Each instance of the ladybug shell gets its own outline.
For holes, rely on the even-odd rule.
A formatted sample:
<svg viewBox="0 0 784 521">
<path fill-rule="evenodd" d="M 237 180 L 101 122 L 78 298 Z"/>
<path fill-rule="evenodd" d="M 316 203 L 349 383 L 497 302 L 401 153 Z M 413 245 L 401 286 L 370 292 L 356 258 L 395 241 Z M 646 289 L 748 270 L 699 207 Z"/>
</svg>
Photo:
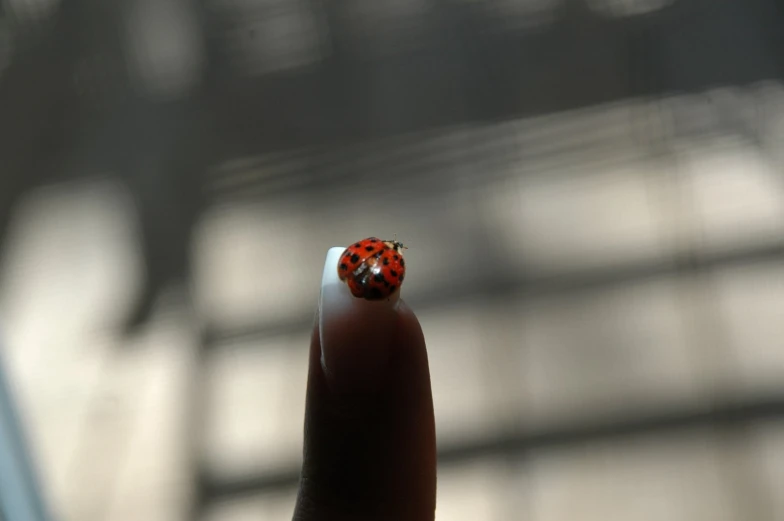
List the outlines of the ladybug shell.
<svg viewBox="0 0 784 521">
<path fill-rule="evenodd" d="M 348 247 L 341 256 L 338 267 L 339 279 L 346 282 L 353 296 L 370 300 L 381 300 L 390 296 L 398 289 L 404 280 L 405 268 L 405 262 L 402 255 L 403 245 L 396 241 L 386 241 L 371 237 L 358 242 Z"/>
</svg>

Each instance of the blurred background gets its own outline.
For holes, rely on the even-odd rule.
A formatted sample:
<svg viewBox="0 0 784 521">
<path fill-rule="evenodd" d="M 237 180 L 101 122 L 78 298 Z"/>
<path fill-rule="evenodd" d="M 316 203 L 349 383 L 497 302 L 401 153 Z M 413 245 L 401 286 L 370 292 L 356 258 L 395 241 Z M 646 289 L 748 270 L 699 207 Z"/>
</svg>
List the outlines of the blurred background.
<svg viewBox="0 0 784 521">
<path fill-rule="evenodd" d="M 766 0 L 0 0 L 0 314 L 2 329 L 0 464 L 3 519 L 82 521 L 230 521 L 290 519 L 300 463 L 308 339 L 325 251 L 365 236 L 396 236 L 410 247 L 404 296 L 420 317 L 428 342 L 440 451 L 438 520 L 784 521 L 784 190 L 784 1 Z"/>
</svg>

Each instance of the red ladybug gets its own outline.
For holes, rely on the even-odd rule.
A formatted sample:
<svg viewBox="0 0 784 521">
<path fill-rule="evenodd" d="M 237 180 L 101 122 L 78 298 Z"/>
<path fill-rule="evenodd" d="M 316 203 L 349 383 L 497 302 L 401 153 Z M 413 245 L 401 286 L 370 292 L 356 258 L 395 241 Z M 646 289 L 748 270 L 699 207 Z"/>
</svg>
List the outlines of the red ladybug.
<svg viewBox="0 0 784 521">
<path fill-rule="evenodd" d="M 353 296 L 370 300 L 380 300 L 390 297 L 400 286 L 404 280 L 405 270 L 405 261 L 402 256 L 403 244 L 395 240 L 381 240 L 373 236 L 355 243 L 347 248 L 341 256 L 338 265 L 339 279 L 347 283 Z"/>
</svg>

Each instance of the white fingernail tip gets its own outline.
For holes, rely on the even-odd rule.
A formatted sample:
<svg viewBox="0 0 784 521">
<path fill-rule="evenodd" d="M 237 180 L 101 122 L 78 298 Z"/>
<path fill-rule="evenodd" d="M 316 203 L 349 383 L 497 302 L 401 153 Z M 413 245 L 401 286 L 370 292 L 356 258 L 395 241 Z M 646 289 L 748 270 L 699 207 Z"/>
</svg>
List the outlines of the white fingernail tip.
<svg viewBox="0 0 784 521">
<path fill-rule="evenodd" d="M 347 284 L 340 280 L 338 273 L 339 260 L 346 247 L 333 247 L 328 250 L 323 272 L 319 308 L 319 324 L 322 347 L 322 363 L 324 358 L 323 351 L 329 349 L 329 325 L 336 318 L 350 314 L 359 320 L 373 313 L 396 307 L 399 300 L 400 287 L 389 298 L 376 301 L 371 301 L 353 296 Z"/>
</svg>

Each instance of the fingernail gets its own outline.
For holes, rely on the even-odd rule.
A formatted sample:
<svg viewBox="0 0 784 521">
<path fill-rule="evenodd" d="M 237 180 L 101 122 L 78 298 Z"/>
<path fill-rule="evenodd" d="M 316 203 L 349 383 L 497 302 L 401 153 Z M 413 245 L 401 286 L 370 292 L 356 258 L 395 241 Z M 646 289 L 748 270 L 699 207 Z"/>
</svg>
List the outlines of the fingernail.
<svg viewBox="0 0 784 521">
<path fill-rule="evenodd" d="M 328 251 L 324 267 L 319 306 L 319 328 L 321 347 L 321 363 L 329 385 L 336 390 L 348 392 L 363 392 L 372 390 L 380 383 L 396 338 L 398 319 L 399 288 L 387 300 L 371 301 L 353 296 L 345 282 L 341 281 L 338 275 L 339 259 L 346 248 L 334 247 Z"/>
</svg>

